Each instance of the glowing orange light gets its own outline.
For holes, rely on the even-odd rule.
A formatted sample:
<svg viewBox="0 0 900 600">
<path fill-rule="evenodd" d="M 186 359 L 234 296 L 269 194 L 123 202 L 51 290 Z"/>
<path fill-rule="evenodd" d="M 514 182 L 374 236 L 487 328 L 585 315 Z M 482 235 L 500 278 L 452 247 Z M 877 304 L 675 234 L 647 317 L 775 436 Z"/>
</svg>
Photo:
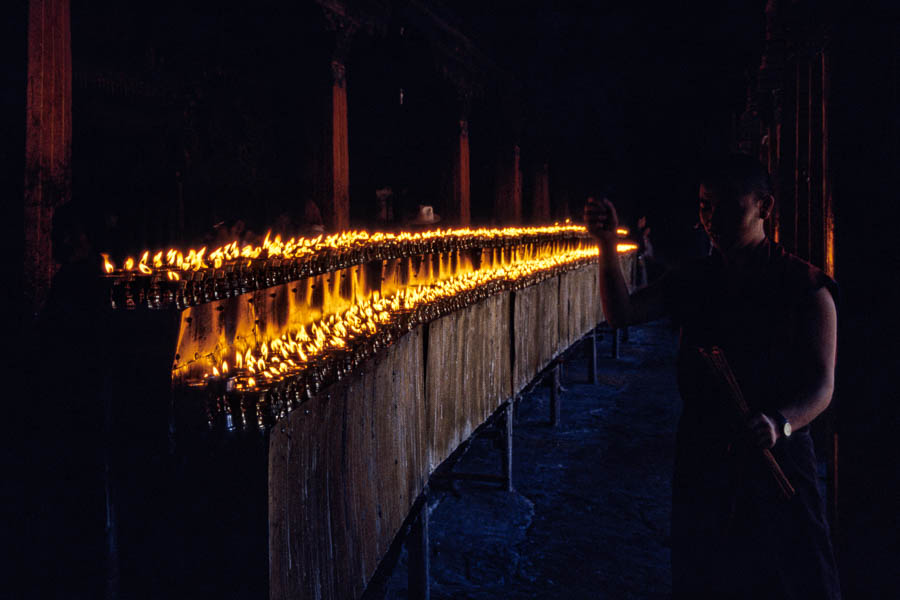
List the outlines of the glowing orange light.
<svg viewBox="0 0 900 600">
<path fill-rule="evenodd" d="M 105 253 L 101 255 L 103 259 L 103 268 L 106 273 L 111 273 L 114 271 L 114 267 L 113 263 L 109 259 L 109 255 Z"/>
<path fill-rule="evenodd" d="M 630 232 L 630 230 L 626 228 L 621 227 L 616 229 L 616 233 L 621 236 L 628 236 Z"/>
<path fill-rule="evenodd" d="M 248 349 L 242 354 L 235 350 L 235 361 L 237 365 L 245 364 L 251 373 L 262 375 L 267 382 L 274 382 L 306 367 L 311 356 L 316 356 L 328 351 L 346 349 L 353 340 L 376 334 L 392 322 L 395 310 L 409 310 L 462 293 L 493 281 L 513 281 L 546 270 L 577 261 L 594 258 L 599 253 L 596 245 L 556 253 L 548 252 L 542 256 L 521 259 L 511 264 L 463 272 L 447 279 L 423 285 L 404 288 L 385 296 L 376 291 L 368 298 L 359 300 L 343 312 L 327 315 L 315 322 L 300 326 L 273 339 L 261 341 L 255 349 L 263 358 L 253 359 L 253 349 Z M 631 244 L 620 244 L 620 251 L 635 246 Z M 276 238 L 268 242 L 271 248 L 278 242 Z M 255 382 L 247 381 L 247 387 L 254 388 Z M 222 373 L 226 372 L 227 366 L 222 363 Z"/>
<path fill-rule="evenodd" d="M 286 239 L 280 234 L 273 236 L 270 230 L 259 247 L 249 244 L 241 246 L 236 239 L 207 253 L 207 248 L 189 249 L 186 254 L 173 248 L 166 251 L 155 251 L 152 260 L 144 260 L 145 267 L 140 272 L 153 268 L 160 268 L 164 264 L 184 270 L 196 270 L 209 268 L 208 260 L 212 261 L 213 268 L 219 268 L 227 262 L 240 259 L 273 258 L 293 258 L 308 255 L 324 249 L 347 249 L 372 244 L 382 244 L 388 242 L 402 243 L 443 238 L 460 241 L 480 237 L 494 239 L 512 239 L 525 235 L 543 235 L 565 233 L 583 234 L 587 232 L 583 226 L 571 224 L 568 220 L 564 224 L 536 227 L 509 227 L 501 229 L 478 228 L 442 229 L 420 232 L 405 232 L 395 233 L 377 232 L 371 234 L 365 231 L 347 231 L 325 236 L 321 234 L 315 238 L 291 237 Z"/>
<path fill-rule="evenodd" d="M 617 246 L 617 252 L 621 253 L 625 253 L 637 250 L 638 246 L 632 243 L 618 243 Z"/>
<path fill-rule="evenodd" d="M 149 251 L 145 251 L 142 256 L 138 266 L 139 271 L 144 274 L 152 274 L 152 269 L 146 265 L 149 258 Z"/>
</svg>

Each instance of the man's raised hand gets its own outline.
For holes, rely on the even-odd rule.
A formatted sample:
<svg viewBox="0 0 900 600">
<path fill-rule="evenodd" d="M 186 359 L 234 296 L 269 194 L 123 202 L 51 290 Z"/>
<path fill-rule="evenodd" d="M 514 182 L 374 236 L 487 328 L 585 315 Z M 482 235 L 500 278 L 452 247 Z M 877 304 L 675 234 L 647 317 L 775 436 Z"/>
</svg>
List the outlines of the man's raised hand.
<svg viewBox="0 0 900 600">
<path fill-rule="evenodd" d="M 608 199 L 604 198 L 599 200 L 593 197 L 589 197 L 586 202 L 584 208 L 584 222 L 590 234 L 602 242 L 614 242 L 617 238 L 616 230 L 618 226 L 618 217 L 614 206 Z"/>
</svg>

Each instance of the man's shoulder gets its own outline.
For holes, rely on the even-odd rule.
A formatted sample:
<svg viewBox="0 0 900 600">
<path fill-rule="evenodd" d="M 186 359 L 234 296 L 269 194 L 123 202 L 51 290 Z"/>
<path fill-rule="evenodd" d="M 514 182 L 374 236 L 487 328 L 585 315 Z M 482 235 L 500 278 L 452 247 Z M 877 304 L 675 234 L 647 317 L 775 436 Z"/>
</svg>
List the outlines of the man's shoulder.
<svg viewBox="0 0 900 600">
<path fill-rule="evenodd" d="M 785 250 L 782 246 L 773 243 L 773 248 L 770 265 L 773 271 L 773 275 L 778 278 L 779 282 L 791 295 L 801 299 L 825 286 L 837 301 L 838 286 L 835 280 L 818 267 L 806 260 Z"/>
</svg>

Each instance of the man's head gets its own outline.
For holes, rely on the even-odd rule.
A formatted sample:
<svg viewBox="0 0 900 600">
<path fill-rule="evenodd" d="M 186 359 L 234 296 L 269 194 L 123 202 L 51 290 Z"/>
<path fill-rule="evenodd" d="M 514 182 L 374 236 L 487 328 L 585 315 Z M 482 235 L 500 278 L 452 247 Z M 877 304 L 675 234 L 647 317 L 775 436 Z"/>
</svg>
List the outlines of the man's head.
<svg viewBox="0 0 900 600">
<path fill-rule="evenodd" d="M 763 226 L 774 205 L 770 180 L 765 168 L 754 158 L 741 154 L 734 154 L 708 162 L 701 171 L 699 195 L 699 214 L 701 223 L 715 246 L 722 251 L 728 251 L 761 241 L 765 235 Z"/>
</svg>

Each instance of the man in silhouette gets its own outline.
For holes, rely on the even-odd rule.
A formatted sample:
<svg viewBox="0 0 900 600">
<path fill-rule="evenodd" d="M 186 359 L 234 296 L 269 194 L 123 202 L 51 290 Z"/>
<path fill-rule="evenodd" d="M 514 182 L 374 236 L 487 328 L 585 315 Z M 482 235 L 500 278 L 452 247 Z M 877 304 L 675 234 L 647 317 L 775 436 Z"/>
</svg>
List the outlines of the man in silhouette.
<svg viewBox="0 0 900 600">
<path fill-rule="evenodd" d="M 589 197 L 584 210 L 585 223 L 600 245 L 601 300 L 609 324 L 617 328 L 670 316 L 682 330 L 677 373 L 684 406 L 678 429 L 673 484 L 672 547 L 673 597 L 696 598 L 708 594 L 718 598 L 839 598 L 840 590 L 822 499 L 816 484 L 816 461 L 808 425 L 829 405 L 833 391 L 836 348 L 836 284 L 820 270 L 788 253 L 765 235 L 764 224 L 775 203 L 766 171 L 757 161 L 745 155 L 731 155 L 705 166 L 699 191 L 699 218 L 714 247 L 709 256 L 694 260 L 630 295 L 623 278 L 616 249 L 617 213 L 611 202 Z M 719 347 L 727 357 L 752 414 L 742 422 L 727 413 L 726 400 L 710 392 L 709 375 L 691 358 L 699 348 Z M 797 492 L 789 501 L 782 498 L 762 465 L 759 449 L 770 449 Z"/>
</svg>

